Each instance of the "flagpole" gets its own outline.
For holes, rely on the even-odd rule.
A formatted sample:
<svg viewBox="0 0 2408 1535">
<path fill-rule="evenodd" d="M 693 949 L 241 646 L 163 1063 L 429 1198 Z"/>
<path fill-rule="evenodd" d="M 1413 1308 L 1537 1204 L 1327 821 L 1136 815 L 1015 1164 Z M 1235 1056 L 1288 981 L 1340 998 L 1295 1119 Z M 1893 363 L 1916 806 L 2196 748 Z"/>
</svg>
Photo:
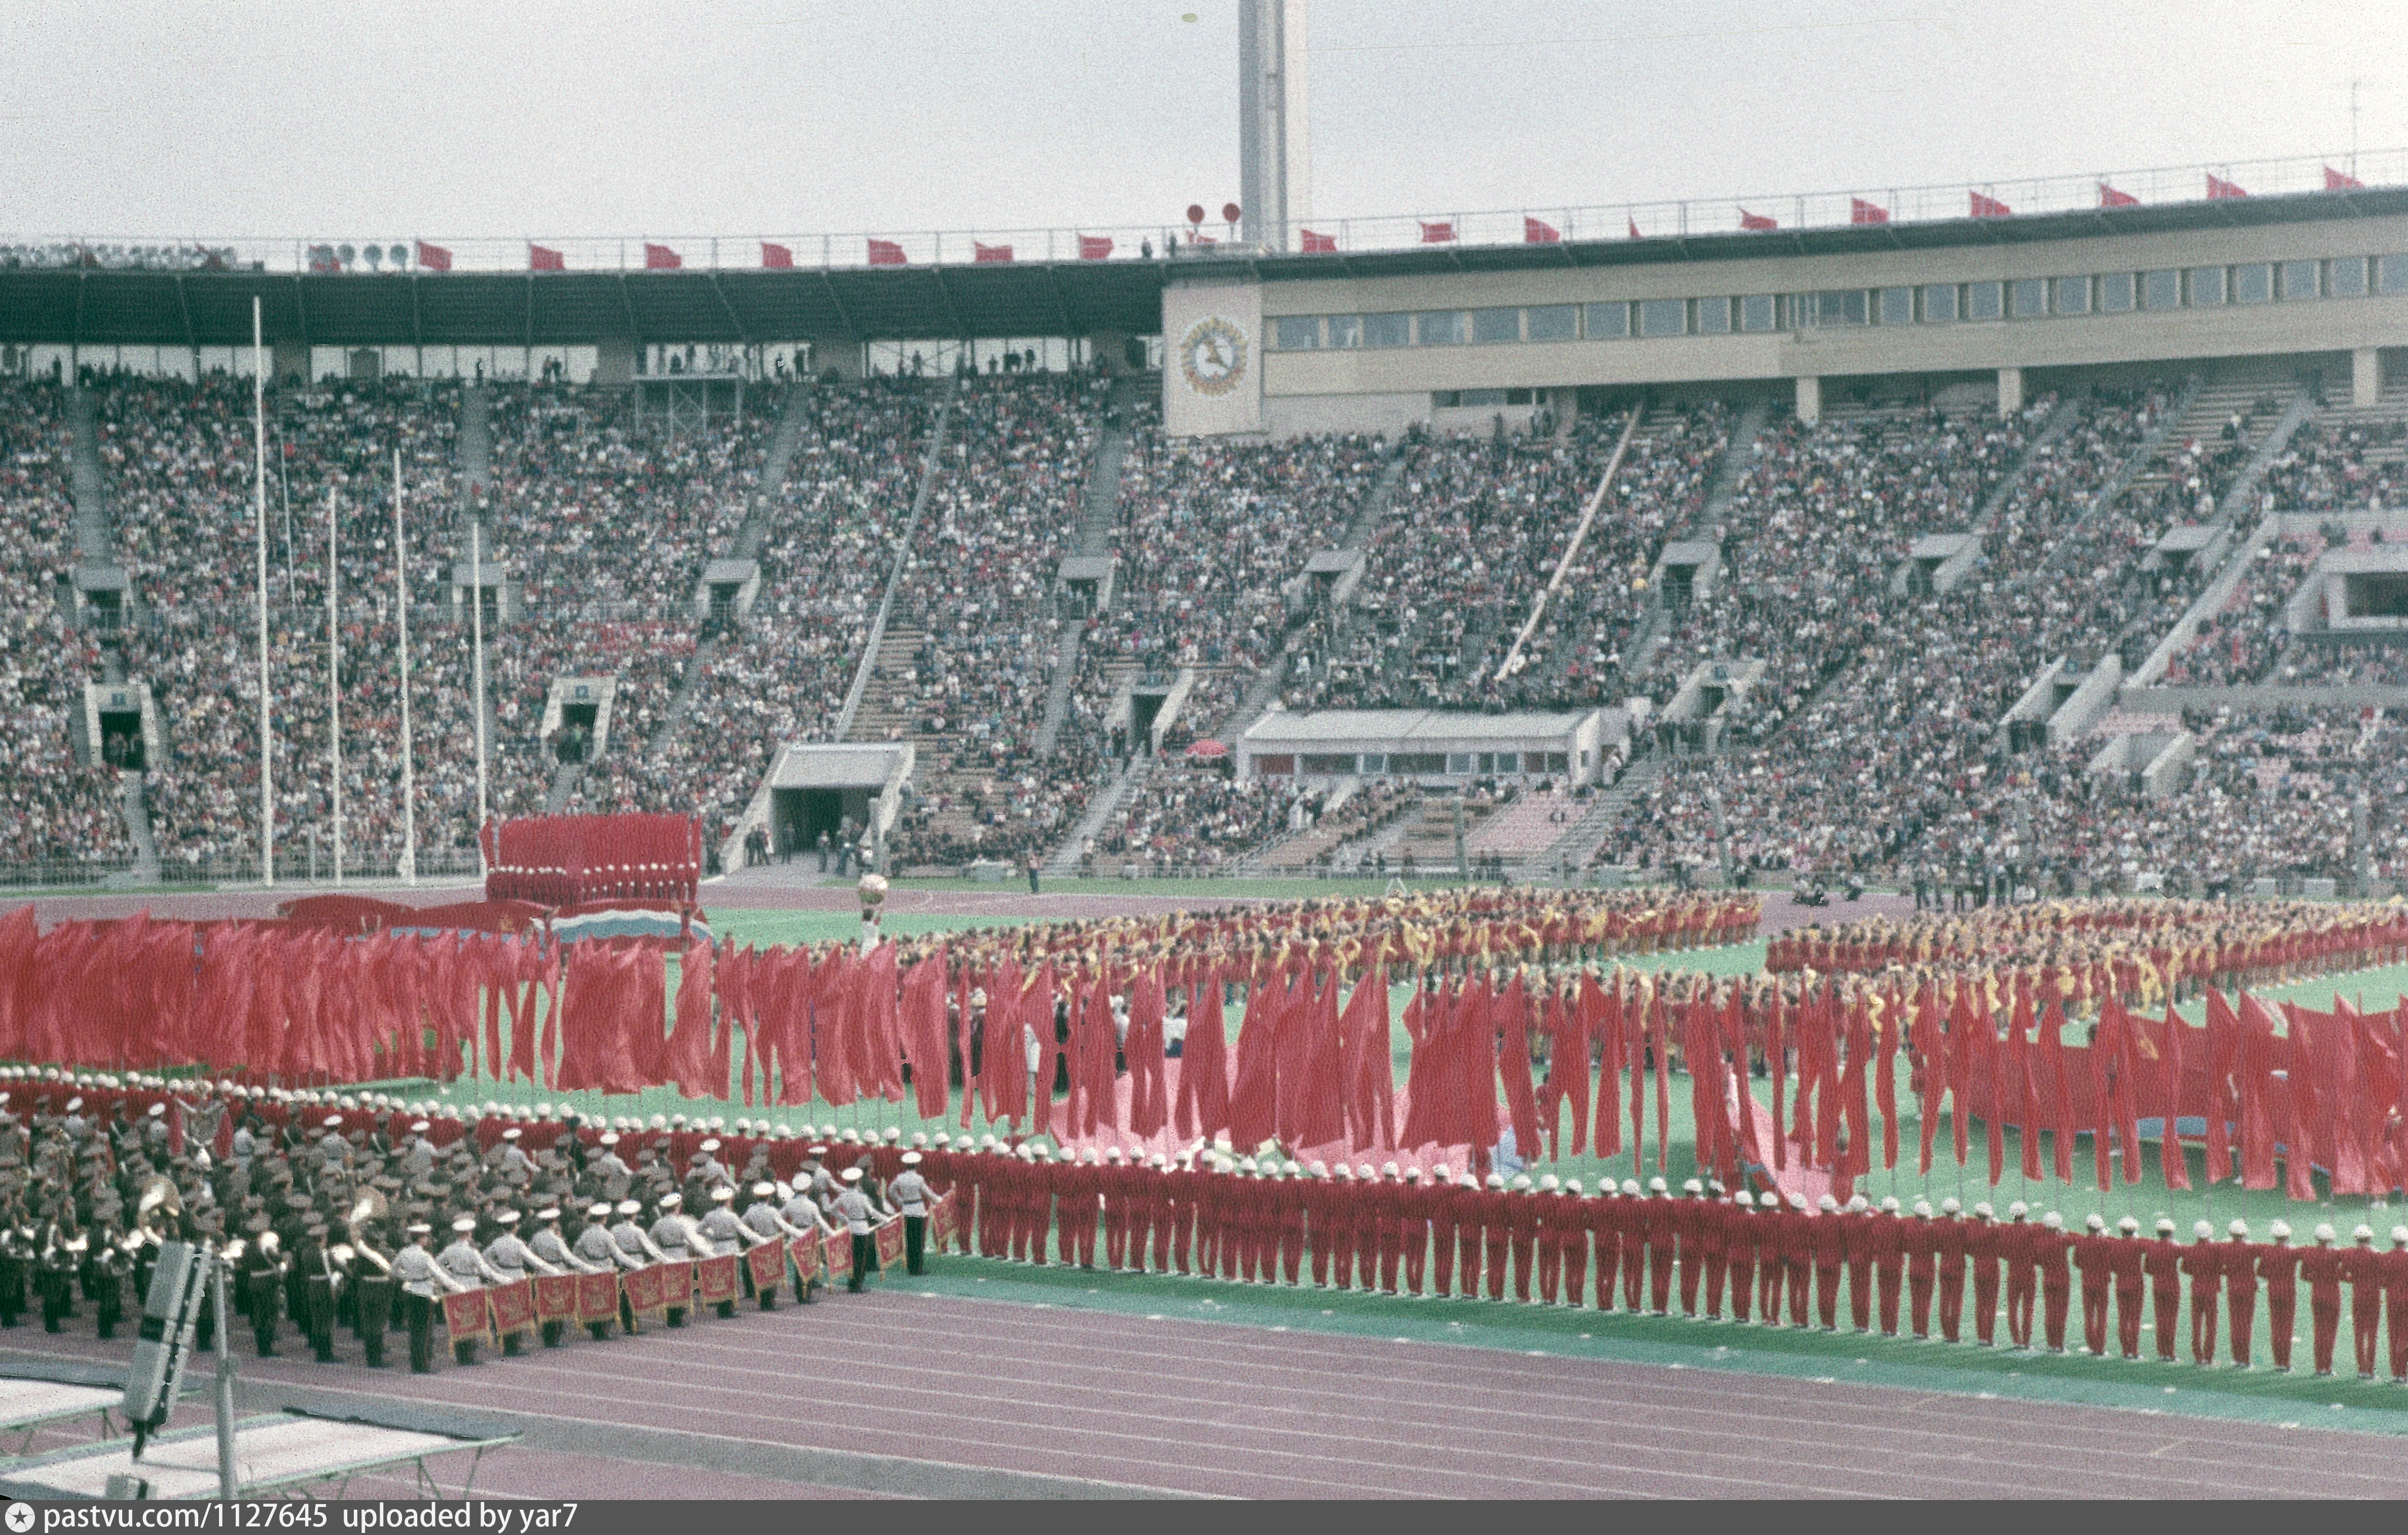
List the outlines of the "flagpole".
<svg viewBox="0 0 2408 1535">
<path fill-rule="evenodd" d="M 406 544 L 400 449 L 394 451 L 394 510 L 395 575 L 398 626 L 404 846 L 401 872 L 406 884 L 417 883 L 414 802 L 414 756 L 412 744 Z"/>
<path fill-rule="evenodd" d="M 487 740 L 485 709 L 485 676 L 482 631 L 481 521 L 472 521 L 471 594 L 474 694 L 476 734 L 477 840 L 480 853 L 480 875 L 485 872 L 484 830 L 488 817 Z"/>
<path fill-rule="evenodd" d="M 331 808 L 334 882 L 339 886 L 343 881 L 342 761 L 340 712 L 340 655 L 338 605 L 338 493 L 330 489 L 327 517 L 327 596 L 330 758 L 332 772 Z"/>
<path fill-rule="evenodd" d="M 259 670 L 260 674 L 259 731 L 261 798 L 260 851 L 263 884 L 274 885 L 274 797 L 272 777 L 272 699 L 268 656 L 267 551 L 265 482 L 265 368 L 261 297 L 253 295 L 255 457 Z"/>
</svg>

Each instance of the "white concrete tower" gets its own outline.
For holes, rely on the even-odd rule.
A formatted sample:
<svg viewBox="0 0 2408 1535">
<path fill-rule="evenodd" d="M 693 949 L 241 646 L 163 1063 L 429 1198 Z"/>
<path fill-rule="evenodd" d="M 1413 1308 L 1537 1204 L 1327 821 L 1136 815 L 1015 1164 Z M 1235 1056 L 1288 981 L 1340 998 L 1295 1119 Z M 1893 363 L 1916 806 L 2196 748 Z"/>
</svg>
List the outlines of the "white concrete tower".
<svg viewBox="0 0 2408 1535">
<path fill-rule="evenodd" d="M 1311 216 L 1307 55 L 1307 0 L 1240 0 L 1241 209 L 1241 239 L 1274 251 L 1297 249 L 1297 229 Z"/>
</svg>

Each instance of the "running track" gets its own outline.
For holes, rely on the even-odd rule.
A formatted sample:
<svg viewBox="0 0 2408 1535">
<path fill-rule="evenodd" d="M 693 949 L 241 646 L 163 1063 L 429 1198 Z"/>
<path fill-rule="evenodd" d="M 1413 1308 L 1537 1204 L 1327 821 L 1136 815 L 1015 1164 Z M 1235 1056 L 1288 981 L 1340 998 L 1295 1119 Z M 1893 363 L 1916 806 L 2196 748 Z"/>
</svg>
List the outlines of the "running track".
<svg viewBox="0 0 2408 1535">
<path fill-rule="evenodd" d="M 1727 1497 L 2169 1498 L 2315 1496 L 2408 1497 L 2408 1465 L 2386 1438 L 2072 1406 L 1600 1361 L 920 1295 L 900 1288 L 596 1343 L 589 1341 L 424 1376 L 291 1359 L 239 1359 L 249 1409 L 360 1393 L 518 1421 L 527 1441 L 487 1457 L 479 1490 L 523 1497 L 920 1495 L 1553 1498 Z M 0 1343 L 54 1357 L 122 1360 L 128 1344 L 18 1330 Z M 362 1494 L 407 1496 L 408 1476 L 354 1485 Z M 437 1473 L 453 1490 L 467 1469 L 463 1455 Z"/>
</svg>

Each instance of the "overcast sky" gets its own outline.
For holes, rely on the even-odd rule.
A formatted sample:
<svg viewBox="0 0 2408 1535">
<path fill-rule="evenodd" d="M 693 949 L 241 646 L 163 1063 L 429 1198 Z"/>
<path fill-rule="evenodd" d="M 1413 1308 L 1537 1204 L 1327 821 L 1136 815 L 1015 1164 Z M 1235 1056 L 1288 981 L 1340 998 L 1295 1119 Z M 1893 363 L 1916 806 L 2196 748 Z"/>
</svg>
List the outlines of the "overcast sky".
<svg viewBox="0 0 2408 1535">
<path fill-rule="evenodd" d="M 725 234 L 1167 223 L 1237 196 L 1233 0 L 1127 0 L 1071 6 L 973 0 L 777 0 L 705 4 L 215 4 L 16 0 L 0 58 L 0 233 L 131 236 Z M 1686 0 L 1678 6 L 1526 0 L 1312 0 L 1313 207 L 1319 218 L 1882 187 L 2344 151 L 2350 140 L 2349 80 L 2363 76 L 2359 136 L 2367 150 L 2408 145 L 2408 7 L 2387 0 L 2100 6 L 1955 0 Z"/>
</svg>

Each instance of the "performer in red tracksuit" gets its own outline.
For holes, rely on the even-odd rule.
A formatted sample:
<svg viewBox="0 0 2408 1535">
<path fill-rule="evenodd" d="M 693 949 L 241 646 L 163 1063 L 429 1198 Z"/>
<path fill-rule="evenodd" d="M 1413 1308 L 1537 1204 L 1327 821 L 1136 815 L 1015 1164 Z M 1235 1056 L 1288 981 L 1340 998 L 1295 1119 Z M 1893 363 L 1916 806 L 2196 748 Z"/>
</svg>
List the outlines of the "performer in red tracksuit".
<svg viewBox="0 0 2408 1535">
<path fill-rule="evenodd" d="M 1293 1287 L 1299 1283 L 1307 1233 L 1306 1203 L 1309 1187 L 1296 1163 L 1283 1162 L 1275 1190 L 1275 1212 L 1278 1258 L 1282 1282 Z M 1267 1254 L 1266 1269 L 1270 1261 Z"/>
<path fill-rule="evenodd" d="M 1756 1211 L 1755 1197 L 1744 1187 L 1734 1194 L 1724 1222 L 1723 1235 L 1732 1321 L 1743 1325 L 1750 1319 L 1758 1263 L 1758 1241 L 1764 1226 Z"/>
<path fill-rule="evenodd" d="M 2170 1218 L 2160 1218 L 2157 1223 L 2155 1239 L 2146 1245 L 2143 1267 L 2150 1282 L 2155 1338 L 2159 1362 L 2174 1361 L 2182 1295 L 2182 1279 L 2189 1265 L 2189 1255 L 2176 1242 L 2174 1224 Z"/>
<path fill-rule="evenodd" d="M 1738 1211 L 1725 1197 L 1721 1184 L 1710 1184 L 1707 1197 L 1695 1215 L 1702 1258 L 1703 1283 L 1701 1303 L 1707 1319 L 1719 1322 L 1722 1318 L 1723 1303 L 1729 1267 L 1730 1225 Z"/>
<path fill-rule="evenodd" d="M 2189 1281 L 2190 1341 L 2194 1364 L 2206 1368 L 2214 1364 L 2220 1288 L 2223 1281 L 2225 1258 L 2214 1241 L 2213 1228 L 2204 1220 L 2194 1224 L 2192 1244 L 2182 1253 L 2181 1269 Z"/>
<path fill-rule="evenodd" d="M 1935 1249 L 1938 1318 L 1942 1339 L 1949 1343 L 1959 1341 L 1966 1277 L 1970 1260 L 1970 1239 L 1973 1227 L 1961 1218 L 1961 1207 L 1954 1196 L 1942 1200 L 1942 1218 L 1933 1224 L 1931 1240 Z"/>
<path fill-rule="evenodd" d="M 1403 1290 L 1413 1296 L 1423 1295 L 1431 1240 L 1431 1229 L 1438 1213 L 1440 1188 L 1434 1182 L 1426 1182 L 1419 1167 L 1408 1167 L 1405 1173 L 1405 1183 L 1398 1198 L 1400 1235 L 1402 1244 L 1401 1266 Z"/>
<path fill-rule="evenodd" d="M 2270 1225 L 2271 1242 L 2256 1248 L 2252 1284 L 2263 1281 L 2270 1317 L 2270 1341 L 2275 1370 L 2287 1373 L 2290 1369 L 2296 1314 L 2296 1284 L 2300 1272 L 2302 1251 L 2289 1244 L 2290 1229 L 2286 1223 L 2278 1219 Z"/>
<path fill-rule="evenodd" d="M 1985 1202 L 1975 1205 L 1973 1221 L 1966 1230 L 1967 1257 L 1972 1282 L 1975 1331 L 1978 1342 L 1985 1347 L 1994 1346 L 2000 1277 L 2000 1263 L 2003 1231 L 1996 1223 L 1991 1207 Z"/>
<path fill-rule="evenodd" d="M 1509 1191 L 1501 1175 L 1493 1173 L 1488 1176 L 1482 1207 L 1484 1256 L 1485 1264 L 1484 1296 L 1494 1302 L 1505 1298 L 1511 1227 L 1515 1215 L 1512 1206 L 1517 1197 Z"/>
<path fill-rule="evenodd" d="M 2028 1219 L 2028 1207 L 2017 1200 L 2009 1206 L 2008 1220 L 1999 1230 L 1998 1248 L 2004 1268 L 2008 1328 L 2013 1348 L 2028 1349 L 2032 1342 L 2034 1305 L 2037 1292 L 2037 1229 Z"/>
<path fill-rule="evenodd" d="M 1899 1242 L 1903 1254 L 1909 1298 L 1909 1326 L 1912 1337 L 1918 1341 L 1928 1341 L 1932 1301 L 1936 1285 L 1938 1252 L 1938 1229 L 1929 1202 L 1918 1200 L 1914 1208 L 1912 1219 L 1901 1223 Z"/>
<path fill-rule="evenodd" d="M 1350 1289 L 1353 1276 L 1356 1191 L 1352 1166 L 1340 1160 L 1333 1169 L 1333 1177 L 1326 1193 L 1330 1254 L 1330 1285 L 1337 1290 Z"/>
<path fill-rule="evenodd" d="M 1201 1207 L 1209 1174 L 1197 1168 L 1192 1157 L 1174 1170 L 1169 1179 L 1169 1211 L 1172 1262 L 1182 1278 L 1191 1274 L 1191 1258 L 1200 1239 Z"/>
<path fill-rule="evenodd" d="M 1816 1310 L 1823 1331 L 1836 1332 L 1840 1288 L 1847 1252 L 1846 1221 L 1834 1196 L 1825 1194 L 1819 1201 L 1817 1213 L 1811 1224 L 1811 1250 L 1814 1273 Z"/>
<path fill-rule="evenodd" d="M 1369 1294 L 1377 1288 L 1380 1250 L 1379 1210 L 1382 1201 L 1381 1185 L 1377 1173 L 1369 1164 L 1356 1164 L 1354 1194 L 1347 1206 L 1352 1217 L 1352 1244 L 1355 1288 Z"/>
<path fill-rule="evenodd" d="M 1506 1206 L 1506 1227 L 1512 1245 L 1514 1299 L 1527 1303 L 1532 1298 L 1531 1292 L 1541 1212 L 1541 1198 L 1526 1173 L 1512 1179 L 1510 1198 Z"/>
<path fill-rule="evenodd" d="M 1849 1318 L 1854 1330 L 1859 1334 L 1870 1332 L 1872 1314 L 1872 1278 L 1875 1242 L 1879 1230 L 1866 1197 L 1858 1195 L 1851 1198 L 1840 1218 L 1844 1259 L 1847 1270 Z"/>
<path fill-rule="evenodd" d="M 2345 1254 L 2335 1246 L 2335 1231 L 2329 1225 L 2319 1225 L 2315 1231 L 2316 1246 L 2302 1253 L 2300 1262 L 2300 1276 L 2309 1285 L 2312 1318 L 2312 1333 L 2315 1378 L 2330 1378 L 2339 1327 Z"/>
<path fill-rule="evenodd" d="M 2032 1241 L 2042 1298 L 2043 1329 L 2051 1353 L 2064 1354 L 2072 1280 L 2067 1257 L 2074 1239 L 2063 1230 L 2062 1216 L 2056 1211 L 2047 1212 Z"/>
<path fill-rule="evenodd" d="M 1314 1288 L 1325 1289 L 1329 1285 L 1332 1215 L 1330 1212 L 1333 1185 L 1326 1164 L 1315 1160 L 1306 1170 L 1307 1176 L 1299 1191 L 1299 1199 L 1303 1207 L 1311 1253 L 1310 1268 Z"/>
<path fill-rule="evenodd" d="M 1368 1257 L 1376 1264 L 1378 1289 L 1388 1296 L 1396 1294 L 1402 1249 L 1400 1195 L 1403 1188 L 1399 1165 L 1392 1161 L 1383 1166 L 1376 1182 L 1358 1191 L 1368 1208 L 1372 1245 Z M 1373 1288 L 1367 1272 L 1366 1290 Z"/>
<path fill-rule="evenodd" d="M 2395 1226 L 2389 1232 L 2392 1248 L 2379 1255 L 2378 1266 L 2383 1290 L 2389 1369 L 2394 1384 L 2408 1381 L 2408 1225 Z"/>
<path fill-rule="evenodd" d="M 2148 1246 L 2138 1239 L 2139 1225 L 2135 1218 L 2128 1216 L 2121 1218 L 2111 1261 L 2111 1271 L 2115 1292 L 2117 1334 L 2122 1358 L 2138 1359 Z"/>
<path fill-rule="evenodd" d="M 1459 1292 L 1466 1299 L 1482 1298 L 1483 1283 L 1486 1270 L 1486 1249 L 1494 1199 L 1501 1198 L 1504 1185 L 1501 1175 L 1492 1173 L 1480 1182 L 1468 1172 L 1465 1176 L 1464 1196 L 1457 1205 L 1457 1239 L 1459 1246 Z"/>
<path fill-rule="evenodd" d="M 1649 1294 L 1651 1313 L 1659 1316 L 1669 1314 L 1677 1258 L 1679 1234 L 1678 1218 L 1665 1180 L 1659 1177 L 1650 1180 L 1649 1196 L 1643 1208 L 1645 1238 L 1649 1261 Z"/>
<path fill-rule="evenodd" d="M 1694 1318 L 1698 1313 L 1698 1288 L 1705 1270 L 1705 1219 L 1708 1198 L 1702 1181 L 1694 1178 L 1684 1181 L 1682 1198 L 1674 1202 L 1670 1213 L 1672 1234 L 1678 1246 L 1678 1286 L 1683 1315 Z"/>
<path fill-rule="evenodd" d="M 1464 1191 L 1456 1184 L 1447 1164 L 1438 1163 L 1431 1169 L 1431 1182 L 1426 1197 L 1431 1233 L 1431 1276 L 1436 1296 L 1446 1298 L 1452 1294 L 1456 1255 L 1457 1206 Z"/>
<path fill-rule="evenodd" d="M 2230 1327 L 2230 1348 L 2234 1366 L 2245 1370 L 2250 1366 L 2258 1287 L 2255 1243 L 2250 1242 L 2246 1222 L 2236 1219 L 2230 1225 L 2224 1253 L 2226 1265 L 2225 1281 Z"/>
<path fill-rule="evenodd" d="M 1801 1196 L 1792 1195 L 1790 1209 L 1782 1216 L 1782 1255 L 1789 1327 L 1800 1328 L 1810 1326 L 1811 1279 L 1815 1261 L 1815 1216 L 1805 1206 Z"/>
<path fill-rule="evenodd" d="M 1126 1267 L 1126 1244 L 1129 1221 L 1128 1202 L 1132 1192 L 1128 1180 L 1129 1171 L 1120 1146 L 1107 1147 L 1102 1162 L 1093 1172 L 1102 1205 L 1103 1241 L 1106 1268 L 1116 1272 Z"/>
<path fill-rule="evenodd" d="M 1151 1239 L 1153 1271 L 1158 1274 L 1168 1273 L 1172 1230 L 1174 1181 L 1168 1170 L 1164 1155 L 1157 1153 L 1148 1158 L 1144 1198 L 1144 1227 Z"/>
<path fill-rule="evenodd" d="M 2381 1256 L 2372 1247 L 2373 1230 L 2361 1223 L 2352 1233 L 2353 1245 L 2344 1255 L 2344 1271 L 2351 1285 L 2351 1315 L 2356 1363 L 2360 1381 L 2374 1380 L 2383 1303 Z"/>
<path fill-rule="evenodd" d="M 2117 1241 L 2106 1234 L 2104 1217 L 2093 1212 L 2086 1220 L 2086 1231 L 2071 1240 L 2072 1258 L 2080 1276 L 2084 1347 L 2095 1357 L 2105 1357 L 2110 1319 L 2109 1313 Z"/>
<path fill-rule="evenodd" d="M 1622 1225 L 1627 1203 L 1610 1178 L 1602 1179 L 1598 1197 L 1588 1202 L 1587 1214 L 1593 1241 L 1595 1267 L 1595 1304 L 1599 1312 L 1610 1312 L 1614 1308 L 1616 1283 L 1622 1265 Z"/>
</svg>

